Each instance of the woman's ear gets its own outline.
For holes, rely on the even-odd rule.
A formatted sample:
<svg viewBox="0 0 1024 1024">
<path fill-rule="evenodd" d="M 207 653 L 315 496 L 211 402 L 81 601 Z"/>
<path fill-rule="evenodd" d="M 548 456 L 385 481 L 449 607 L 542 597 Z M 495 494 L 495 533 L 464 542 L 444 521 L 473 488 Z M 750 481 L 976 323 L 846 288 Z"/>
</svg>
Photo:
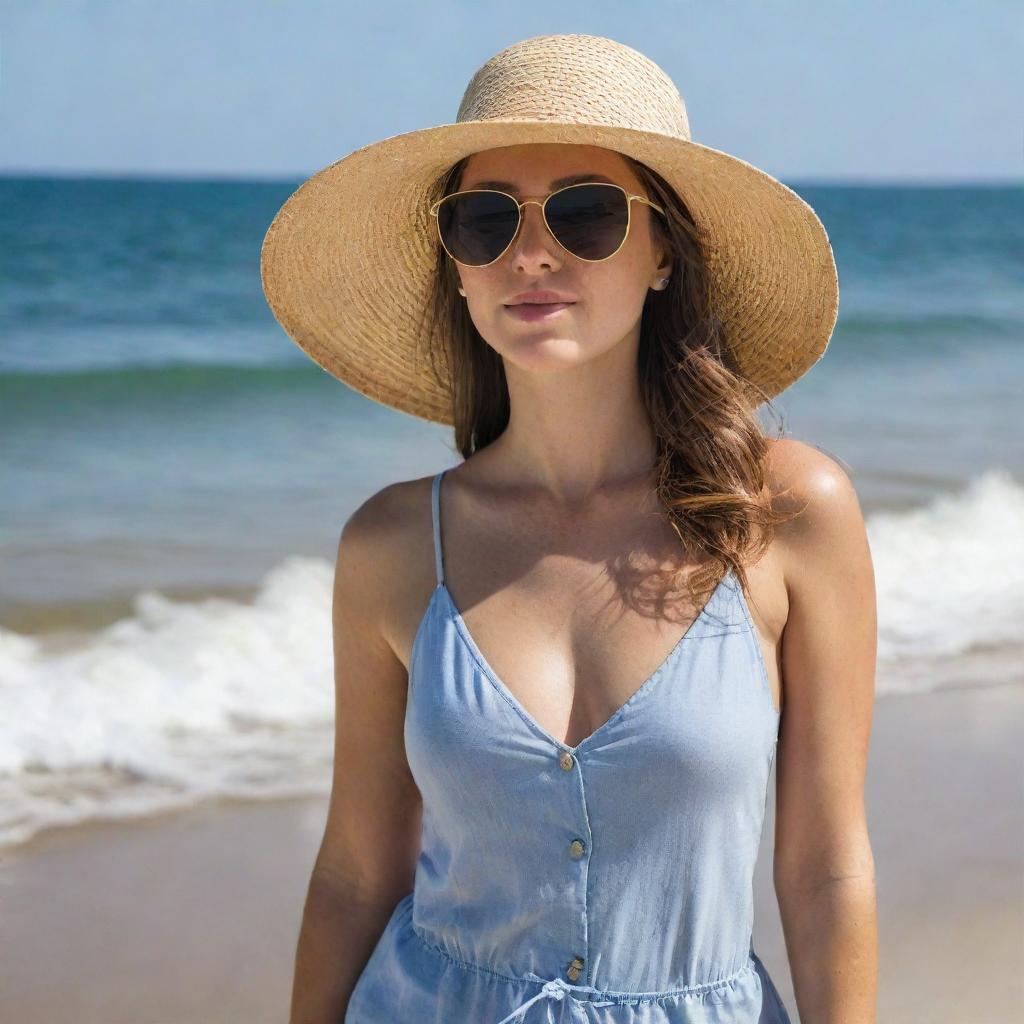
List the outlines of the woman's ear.
<svg viewBox="0 0 1024 1024">
<path fill-rule="evenodd" d="M 653 282 L 650 287 L 656 290 L 664 290 L 667 288 L 672 275 L 673 263 L 671 259 L 666 258 L 658 267 L 655 273 Z"/>
</svg>

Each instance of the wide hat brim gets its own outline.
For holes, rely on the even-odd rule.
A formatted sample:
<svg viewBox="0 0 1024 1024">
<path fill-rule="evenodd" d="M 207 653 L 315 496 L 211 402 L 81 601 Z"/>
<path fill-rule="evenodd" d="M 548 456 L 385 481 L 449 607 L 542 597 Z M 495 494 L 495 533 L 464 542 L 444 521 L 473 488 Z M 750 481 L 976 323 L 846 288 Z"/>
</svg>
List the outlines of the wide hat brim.
<svg viewBox="0 0 1024 1024">
<path fill-rule="evenodd" d="M 453 405 L 447 380 L 438 381 L 427 353 L 444 345 L 444 338 L 429 336 L 426 312 L 438 257 L 437 231 L 428 209 L 444 173 L 464 156 L 486 149 L 526 143 L 557 143 L 599 146 L 625 154 L 655 170 L 673 187 L 694 217 L 707 267 L 712 307 L 723 325 L 726 342 L 742 374 L 771 399 L 797 380 L 824 354 L 838 315 L 838 276 L 825 227 L 807 202 L 769 174 L 733 155 L 690 141 L 651 131 L 614 126 L 543 121 L 490 119 L 451 123 L 392 136 L 359 149 L 313 174 L 287 199 L 269 225 L 261 249 L 261 278 L 266 299 L 277 321 L 297 345 L 325 371 L 371 399 L 428 421 L 452 424 Z"/>
</svg>

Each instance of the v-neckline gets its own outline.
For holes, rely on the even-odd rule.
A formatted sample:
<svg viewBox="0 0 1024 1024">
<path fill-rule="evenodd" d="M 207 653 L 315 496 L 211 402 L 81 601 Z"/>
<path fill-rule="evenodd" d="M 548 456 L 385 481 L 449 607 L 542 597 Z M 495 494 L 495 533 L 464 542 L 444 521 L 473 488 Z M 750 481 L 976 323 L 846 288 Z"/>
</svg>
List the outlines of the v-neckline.
<svg viewBox="0 0 1024 1024">
<path fill-rule="evenodd" d="M 699 612 L 659 665 L 633 690 L 628 698 L 602 723 L 573 747 L 554 736 L 537 721 L 495 671 L 474 638 L 444 581 L 438 582 L 434 591 L 442 593 L 448 608 L 449 616 L 459 636 L 491 684 L 534 731 L 558 749 L 574 755 L 612 727 L 635 701 L 656 682 L 677 659 L 694 630 L 704 621 L 734 571 L 729 568 L 717 584 Z"/>
</svg>

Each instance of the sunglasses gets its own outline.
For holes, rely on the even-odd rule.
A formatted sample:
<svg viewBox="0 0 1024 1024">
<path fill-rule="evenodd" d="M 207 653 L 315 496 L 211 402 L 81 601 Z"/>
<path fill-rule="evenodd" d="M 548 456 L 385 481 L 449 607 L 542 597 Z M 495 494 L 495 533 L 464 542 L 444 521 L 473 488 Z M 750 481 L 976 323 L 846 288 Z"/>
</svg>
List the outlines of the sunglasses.
<svg viewBox="0 0 1024 1024">
<path fill-rule="evenodd" d="M 479 189 L 452 193 L 431 205 L 429 212 L 436 220 L 440 241 L 447 254 L 458 263 L 474 267 L 486 266 L 498 260 L 510 247 L 523 220 L 522 209 L 529 203 L 540 205 L 546 226 L 559 245 L 573 256 L 588 262 L 600 262 L 615 256 L 627 239 L 631 222 L 631 202 L 636 199 L 664 215 L 664 209 L 643 196 L 630 194 L 617 184 L 596 182 L 571 185 L 550 193 L 544 200 L 528 199 L 520 203 L 513 196 L 497 190 Z"/>
</svg>

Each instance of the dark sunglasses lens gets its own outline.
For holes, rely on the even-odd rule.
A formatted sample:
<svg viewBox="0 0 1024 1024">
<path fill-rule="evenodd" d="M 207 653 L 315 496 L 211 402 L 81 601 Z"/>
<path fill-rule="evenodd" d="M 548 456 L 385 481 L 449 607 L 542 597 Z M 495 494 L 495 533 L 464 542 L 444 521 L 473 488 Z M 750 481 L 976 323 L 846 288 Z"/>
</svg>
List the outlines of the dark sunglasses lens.
<svg viewBox="0 0 1024 1024">
<path fill-rule="evenodd" d="M 502 253 L 514 236 L 518 223 L 518 209 L 511 197 L 496 192 L 476 191 L 454 196 L 443 201 L 438 210 L 438 227 L 441 238 L 449 254 L 458 262 L 472 266 L 480 266 L 493 262 Z"/>
<path fill-rule="evenodd" d="M 598 184 L 587 184 L 567 188 L 553 195 L 546 204 L 545 213 L 552 234 L 567 250 L 583 260 L 599 260 L 608 258 L 619 248 L 625 238 L 629 217 L 628 201 L 623 191 L 615 186 Z"/>
</svg>

